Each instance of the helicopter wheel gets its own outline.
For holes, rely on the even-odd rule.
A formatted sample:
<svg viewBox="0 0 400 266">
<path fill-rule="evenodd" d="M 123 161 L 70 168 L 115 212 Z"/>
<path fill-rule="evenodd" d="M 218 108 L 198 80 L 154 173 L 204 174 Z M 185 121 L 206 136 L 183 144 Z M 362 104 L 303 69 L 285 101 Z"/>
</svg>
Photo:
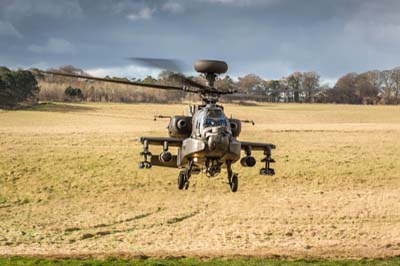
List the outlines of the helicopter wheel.
<svg viewBox="0 0 400 266">
<path fill-rule="evenodd" d="M 271 176 L 275 175 L 275 172 L 273 168 L 264 168 L 260 169 L 260 174 L 263 175 Z"/>
<path fill-rule="evenodd" d="M 188 184 L 186 176 L 185 171 L 180 171 L 179 175 L 178 176 L 178 188 L 181 190 L 185 187 L 187 186 L 188 188 Z"/>
<path fill-rule="evenodd" d="M 233 174 L 230 180 L 230 187 L 232 192 L 236 192 L 238 188 L 238 174 L 234 173 L 236 174 Z"/>
<path fill-rule="evenodd" d="M 143 161 L 139 163 L 138 166 L 140 169 L 144 169 L 145 168 L 149 169 L 153 166 L 152 165 L 150 162 L 146 161 Z"/>
<path fill-rule="evenodd" d="M 141 169 L 145 168 L 145 163 L 144 162 L 140 162 L 138 165 L 139 168 Z"/>
</svg>

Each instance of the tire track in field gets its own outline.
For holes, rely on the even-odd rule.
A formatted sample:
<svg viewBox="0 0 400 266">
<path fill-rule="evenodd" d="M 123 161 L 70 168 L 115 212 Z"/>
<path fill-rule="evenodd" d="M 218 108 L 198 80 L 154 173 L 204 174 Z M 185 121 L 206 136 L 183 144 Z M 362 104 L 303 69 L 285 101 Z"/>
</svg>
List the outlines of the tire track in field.
<svg viewBox="0 0 400 266">
<path fill-rule="evenodd" d="M 164 210 L 163 208 L 158 208 L 156 211 L 152 212 L 144 213 L 125 219 L 109 223 L 102 223 L 98 224 L 88 227 L 85 228 L 75 227 L 66 228 L 64 231 L 64 235 L 69 235 L 75 232 L 80 232 L 86 230 L 96 229 L 100 228 L 104 228 L 121 224 L 129 222 L 134 221 L 140 220 L 150 216 Z M 104 231 L 100 231 L 93 233 L 86 233 L 82 234 L 79 238 L 79 240 L 89 239 L 90 238 L 108 235 L 114 233 L 118 233 L 118 231 L 123 231 L 121 230 L 106 230 Z M 69 242 L 72 243 L 76 241 L 78 239 L 70 239 Z"/>
<path fill-rule="evenodd" d="M 151 224 L 147 226 L 146 225 L 142 227 L 135 226 L 124 229 L 120 229 L 100 231 L 93 233 L 87 233 L 80 236 L 79 240 L 83 240 L 87 239 L 98 238 L 109 235 L 119 233 L 124 233 L 131 232 L 138 229 L 149 229 L 157 226 L 170 225 L 176 224 L 191 218 L 199 214 L 201 210 L 197 210 L 177 217 L 169 218 L 165 223 L 161 222 Z M 139 218 L 133 219 L 136 217 L 126 219 L 122 221 L 106 225 L 101 224 L 97 226 L 93 226 L 87 229 L 97 228 L 101 228 L 130 221 L 134 220 L 138 220 L 147 217 L 160 211 L 159 209 L 158 211 L 151 213 L 135 216 Z M 72 240 L 73 243 L 77 240 Z"/>
</svg>

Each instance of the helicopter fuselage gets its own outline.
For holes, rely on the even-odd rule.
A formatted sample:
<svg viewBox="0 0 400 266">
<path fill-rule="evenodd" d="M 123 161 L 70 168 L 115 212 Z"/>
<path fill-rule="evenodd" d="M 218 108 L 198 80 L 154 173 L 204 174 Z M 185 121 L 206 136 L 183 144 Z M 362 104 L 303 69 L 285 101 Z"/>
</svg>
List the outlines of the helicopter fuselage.
<svg viewBox="0 0 400 266">
<path fill-rule="evenodd" d="M 178 167 L 184 167 L 188 162 L 193 161 L 193 167 L 196 169 L 205 169 L 205 172 L 213 176 L 220 172 L 220 166 L 224 165 L 226 161 L 230 161 L 233 163 L 240 159 L 241 145 L 236 139 L 236 135 L 232 134 L 232 128 L 237 128 L 236 121 L 230 121 L 225 115 L 222 107 L 214 104 L 207 104 L 207 105 L 199 107 L 192 116 L 192 131 L 191 136 L 183 140 L 182 147 L 178 149 L 177 163 Z"/>
</svg>

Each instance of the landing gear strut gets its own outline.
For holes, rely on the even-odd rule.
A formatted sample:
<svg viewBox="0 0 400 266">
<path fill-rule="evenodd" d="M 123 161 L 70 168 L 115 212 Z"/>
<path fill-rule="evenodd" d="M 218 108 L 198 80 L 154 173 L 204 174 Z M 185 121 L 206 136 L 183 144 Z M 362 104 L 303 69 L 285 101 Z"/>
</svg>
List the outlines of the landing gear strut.
<svg viewBox="0 0 400 266">
<path fill-rule="evenodd" d="M 220 163 L 215 159 L 207 159 L 206 162 L 206 176 L 210 178 L 213 177 L 217 176 L 220 173 L 221 169 L 221 163 Z"/>
<path fill-rule="evenodd" d="M 141 156 L 143 156 L 144 160 L 139 163 L 138 166 L 141 169 L 145 168 L 150 169 L 152 166 L 151 162 L 148 161 L 148 157 L 151 157 L 152 155 L 150 151 L 149 153 L 148 147 L 148 143 L 146 139 L 143 144 L 143 152 L 140 153 Z"/>
<path fill-rule="evenodd" d="M 233 173 L 232 168 L 232 163 L 231 161 L 227 161 L 226 163 L 227 167 L 228 177 L 229 186 L 230 186 L 232 192 L 236 192 L 238 188 L 238 175 L 237 173 Z"/>
<path fill-rule="evenodd" d="M 186 182 L 188 182 L 185 172 L 187 171 L 183 170 L 179 172 L 178 177 L 178 187 L 181 191 L 185 186 Z"/>
<path fill-rule="evenodd" d="M 194 164 L 192 160 L 190 160 L 185 170 L 180 171 L 179 175 L 178 176 L 178 187 L 181 191 L 184 187 L 187 190 L 189 187 L 189 181 L 193 167 L 193 163 Z"/>
<path fill-rule="evenodd" d="M 270 163 L 274 163 L 275 161 L 275 160 L 271 158 L 271 147 L 269 146 L 268 145 L 264 151 L 265 158 L 261 160 L 261 162 L 265 162 L 265 168 L 261 168 L 260 170 L 260 174 L 263 175 L 275 175 L 275 172 L 273 168 L 270 168 Z"/>
</svg>

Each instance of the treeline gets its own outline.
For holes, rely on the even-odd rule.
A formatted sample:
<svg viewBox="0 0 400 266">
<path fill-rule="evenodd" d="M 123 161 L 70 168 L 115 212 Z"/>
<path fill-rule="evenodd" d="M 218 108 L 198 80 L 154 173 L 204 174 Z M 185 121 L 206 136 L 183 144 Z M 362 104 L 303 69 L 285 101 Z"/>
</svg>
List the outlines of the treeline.
<svg viewBox="0 0 400 266">
<path fill-rule="evenodd" d="M 238 94 L 225 96 L 221 99 L 226 102 L 235 101 L 293 102 L 302 103 L 337 103 L 360 104 L 400 104 L 400 67 L 389 70 L 381 71 L 370 71 L 363 73 L 349 73 L 339 78 L 333 87 L 321 83 L 320 75 L 315 72 L 295 72 L 278 80 L 265 80 L 256 75 L 251 74 L 240 77 L 235 81 L 228 75 L 220 77 L 215 84 L 219 89 L 236 89 Z M 81 100 L 88 101 L 121 102 L 179 102 L 183 100 L 197 100 L 199 96 L 180 92 L 164 91 L 153 89 L 114 84 L 103 82 L 75 79 L 56 76 L 51 77 L 47 76 L 38 79 L 41 89 L 39 96 L 41 100 L 71 100 L 63 91 L 68 87 L 80 88 L 82 92 Z M 113 77 L 106 78 L 128 80 L 149 83 L 177 85 L 181 84 L 179 76 L 167 71 L 163 71 L 156 77 L 148 76 L 144 79 Z M 52 71 L 88 75 L 80 69 L 69 65 Z M 205 79 L 200 75 L 191 78 L 205 85 Z"/>
<path fill-rule="evenodd" d="M 243 77 L 239 77 L 237 83 L 232 85 L 235 86 L 244 93 L 243 98 L 247 95 L 252 96 L 260 96 L 263 101 L 275 102 L 334 103 L 359 104 L 400 104 L 400 68 L 394 68 L 394 69 L 382 71 L 370 71 L 359 74 L 355 73 L 350 73 L 343 76 L 338 79 L 335 85 L 331 87 L 327 84 L 321 84 L 320 77 L 316 72 L 295 72 L 288 76 L 278 80 L 264 80 L 255 75 L 247 75 Z"/>
<path fill-rule="evenodd" d="M 186 93 L 177 91 L 167 91 L 128 85 L 83 79 L 79 79 L 53 75 L 36 75 L 40 88 L 39 97 L 41 101 L 76 101 L 99 102 L 118 102 L 127 103 L 142 102 L 169 103 L 182 101 L 185 97 L 189 97 Z M 144 79 L 113 77 L 106 76 L 106 78 L 118 80 L 133 81 L 141 82 L 151 84 L 164 84 L 179 85 L 178 81 L 172 79 L 164 73 L 159 75 L 158 79 L 149 76 Z M 51 71 L 90 76 L 81 69 L 70 66 L 65 66 L 58 69 L 50 69 Z M 79 97 L 75 96 L 70 89 L 79 89 L 80 89 Z"/>
<path fill-rule="evenodd" d="M 400 104 L 400 68 L 395 68 L 391 70 L 379 71 L 369 71 L 361 74 L 351 73 L 345 75 L 338 79 L 335 86 L 331 89 L 322 92 L 321 102 L 331 102 L 357 104 Z"/>
<path fill-rule="evenodd" d="M 38 98 L 39 89 L 38 84 L 33 74 L 29 71 L 17 70 L 19 71 L 13 71 L 5 67 L 0 67 L 0 108 L 11 108 L 17 105 L 17 103 L 26 101 L 37 102 Z"/>
<path fill-rule="evenodd" d="M 225 96 L 220 100 L 227 102 L 238 102 L 251 101 L 274 102 L 319 103 L 375 104 L 400 104 L 400 67 L 395 69 L 380 71 L 376 70 L 363 73 L 349 73 L 339 78 L 333 88 L 326 84 L 322 84 L 319 74 L 315 72 L 296 72 L 277 80 L 265 80 L 258 76 L 253 74 L 246 75 L 235 80 L 227 75 L 219 78 L 214 85 L 221 90 L 234 89 L 239 93 Z M 187 100 L 199 100 L 199 96 L 194 94 L 176 91 L 167 91 L 112 83 L 50 75 L 42 75 L 33 69 L 32 72 L 19 70 L 14 72 L 2 66 L 0 70 L 0 106 L 13 106 L 18 102 L 27 100 L 34 101 L 38 99 L 42 101 L 82 101 L 105 102 L 147 102 L 166 103 L 179 102 Z M 106 78 L 155 84 L 182 85 L 182 80 L 180 76 L 168 71 L 163 71 L 156 77 L 148 76 L 144 79 L 113 77 Z M 49 70 L 82 75 L 89 75 L 80 69 L 72 66 L 66 66 Z M 200 76 L 190 77 L 200 83 L 206 84 L 204 77 Z"/>
</svg>

